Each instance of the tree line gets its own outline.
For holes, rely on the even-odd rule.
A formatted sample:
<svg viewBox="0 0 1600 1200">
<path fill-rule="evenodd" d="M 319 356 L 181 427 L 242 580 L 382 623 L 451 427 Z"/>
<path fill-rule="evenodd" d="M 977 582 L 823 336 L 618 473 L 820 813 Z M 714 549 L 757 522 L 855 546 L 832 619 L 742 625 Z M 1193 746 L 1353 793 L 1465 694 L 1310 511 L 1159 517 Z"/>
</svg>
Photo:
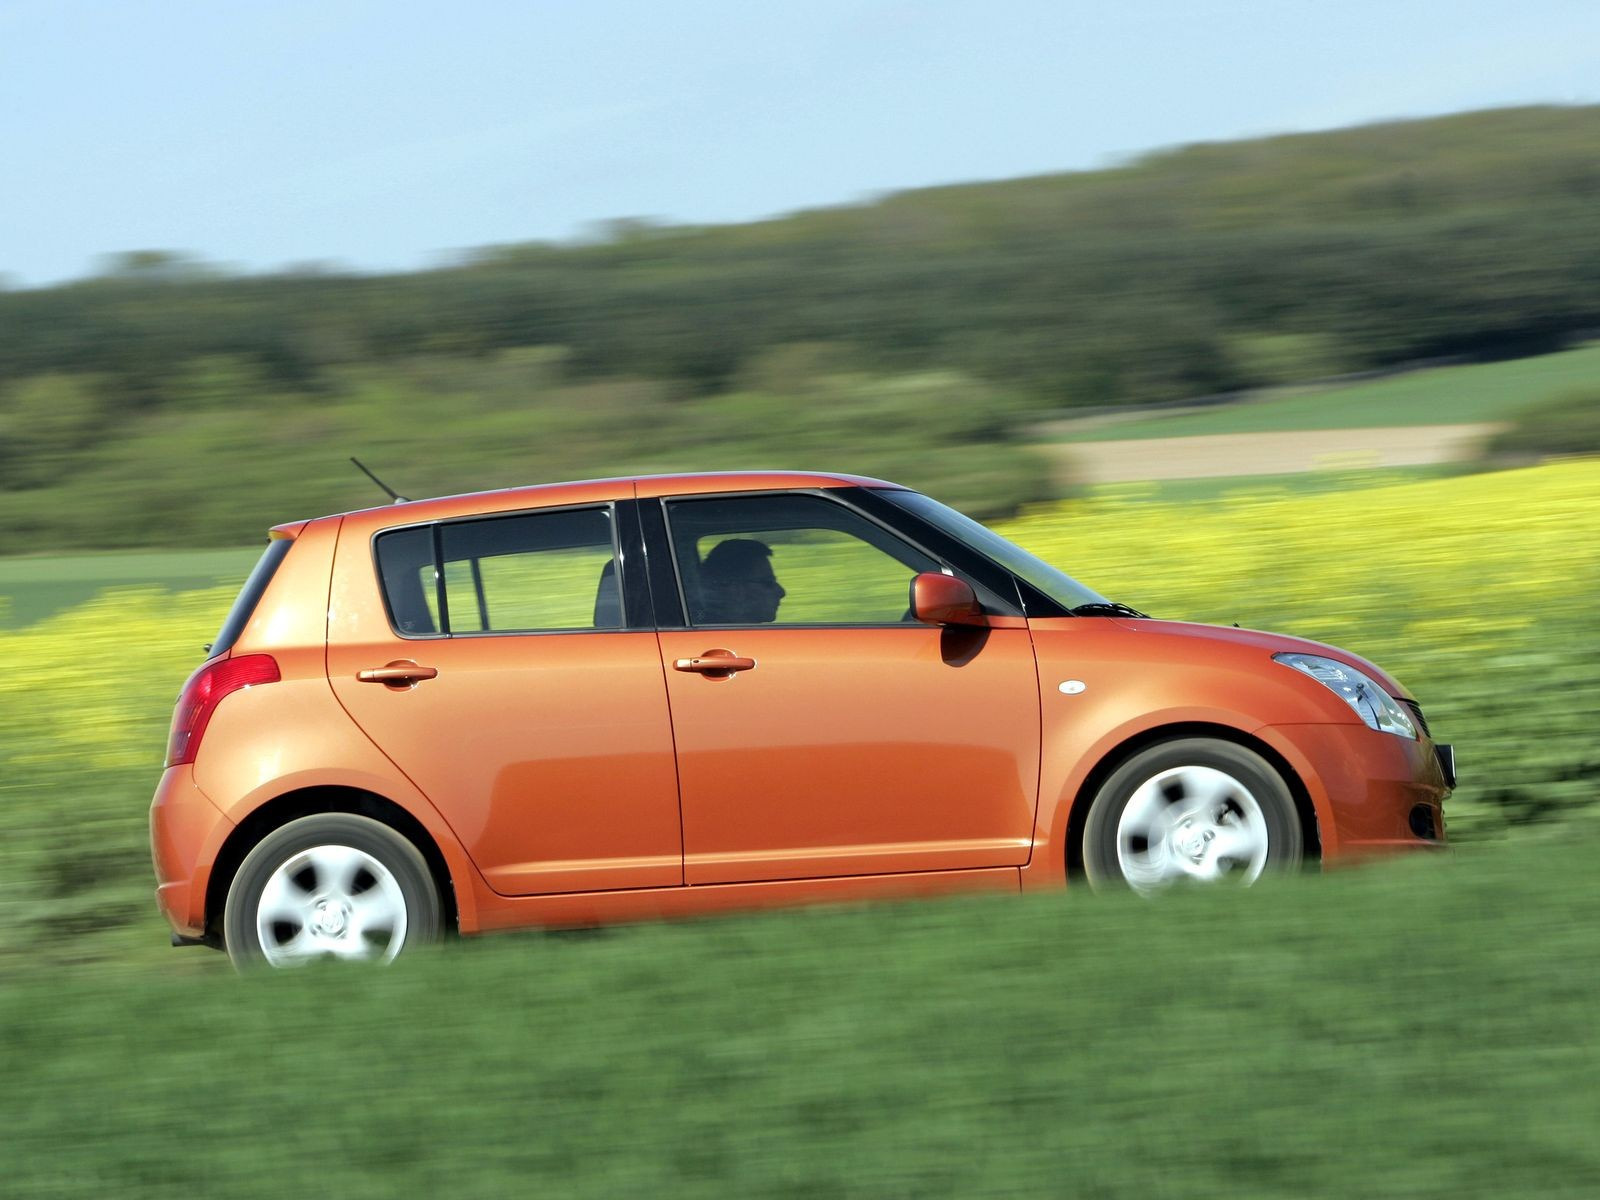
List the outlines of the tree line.
<svg viewBox="0 0 1600 1200">
<path fill-rule="evenodd" d="M 440 269 L 375 276 L 311 268 L 239 277 L 173 253 L 124 254 L 95 277 L 54 287 L 0 292 L 0 553 L 48 546 L 238 542 L 271 521 L 368 500 L 343 458 L 351 452 L 382 461 L 411 491 L 452 490 L 625 470 L 746 465 L 818 466 L 897 476 L 985 513 L 1048 496 L 1048 474 L 1023 445 L 1022 424 L 1044 413 L 1243 390 L 1432 358 L 1511 356 L 1554 349 L 1600 327 L 1600 107 L 1536 107 L 1167 150 L 1106 170 L 922 190 L 745 225 L 698 228 L 619 221 L 585 243 L 488 247 Z"/>
</svg>

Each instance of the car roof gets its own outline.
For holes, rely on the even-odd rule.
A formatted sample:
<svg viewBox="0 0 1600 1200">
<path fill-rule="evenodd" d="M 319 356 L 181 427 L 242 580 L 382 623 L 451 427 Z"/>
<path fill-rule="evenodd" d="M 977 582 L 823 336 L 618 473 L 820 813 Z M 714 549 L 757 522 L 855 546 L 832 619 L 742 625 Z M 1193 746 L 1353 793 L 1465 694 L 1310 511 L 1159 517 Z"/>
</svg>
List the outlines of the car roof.
<svg viewBox="0 0 1600 1200">
<path fill-rule="evenodd" d="M 768 470 L 626 476 L 542 484 L 398 502 L 331 515 L 346 517 L 383 512 L 406 524 L 474 513 L 500 512 L 635 497 L 646 498 L 679 495 L 819 488 L 859 487 L 898 489 L 901 485 L 878 479 L 842 473 Z M 273 532 L 279 536 L 295 537 L 307 522 L 302 520 L 275 526 Z"/>
</svg>

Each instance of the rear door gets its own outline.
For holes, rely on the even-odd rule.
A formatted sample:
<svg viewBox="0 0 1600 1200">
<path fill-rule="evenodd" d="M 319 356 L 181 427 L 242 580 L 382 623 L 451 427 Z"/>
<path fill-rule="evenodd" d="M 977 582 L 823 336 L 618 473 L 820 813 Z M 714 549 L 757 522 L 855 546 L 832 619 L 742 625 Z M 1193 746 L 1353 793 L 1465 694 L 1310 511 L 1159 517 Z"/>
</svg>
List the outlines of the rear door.
<svg viewBox="0 0 1600 1200">
<path fill-rule="evenodd" d="M 564 507 L 388 528 L 391 512 L 348 517 L 336 555 L 327 670 L 337 697 L 361 728 L 440 810 L 494 890 L 511 895 L 682 884 L 681 839 L 673 748 L 662 670 L 641 570 L 637 524 L 631 507 L 618 497 Z"/>
</svg>

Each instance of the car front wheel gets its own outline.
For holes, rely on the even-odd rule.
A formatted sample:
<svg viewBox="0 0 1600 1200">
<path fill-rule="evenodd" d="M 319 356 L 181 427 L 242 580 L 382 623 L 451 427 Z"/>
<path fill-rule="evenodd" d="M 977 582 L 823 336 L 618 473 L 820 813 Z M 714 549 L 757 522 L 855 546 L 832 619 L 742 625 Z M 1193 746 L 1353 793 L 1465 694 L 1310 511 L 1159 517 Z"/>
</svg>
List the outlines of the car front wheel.
<svg viewBox="0 0 1600 1200">
<path fill-rule="evenodd" d="M 224 940 L 231 959 L 241 969 L 262 965 L 288 967 L 323 958 L 388 962 L 407 947 L 438 940 L 442 920 L 438 893 L 422 855 L 409 841 L 383 823 L 354 814 L 328 813 L 299 818 L 268 835 L 244 859 L 230 886 L 224 912 Z"/>
<path fill-rule="evenodd" d="M 1251 884 L 1267 871 L 1291 869 L 1301 862 L 1303 839 L 1300 817 L 1284 779 L 1261 756 L 1243 747 L 1214 739 L 1190 738 L 1159 744 L 1136 754 L 1111 775 L 1093 799 L 1084 827 L 1083 864 L 1090 882 L 1097 885 L 1125 884 L 1140 892 L 1155 892 L 1180 882 Z"/>
</svg>

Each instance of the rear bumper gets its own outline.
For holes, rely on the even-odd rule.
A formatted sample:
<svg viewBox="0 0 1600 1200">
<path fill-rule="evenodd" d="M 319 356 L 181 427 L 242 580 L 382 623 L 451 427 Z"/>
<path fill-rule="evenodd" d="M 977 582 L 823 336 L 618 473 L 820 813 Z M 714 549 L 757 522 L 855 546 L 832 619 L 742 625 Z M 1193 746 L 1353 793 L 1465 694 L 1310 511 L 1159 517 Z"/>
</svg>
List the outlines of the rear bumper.
<svg viewBox="0 0 1600 1200">
<path fill-rule="evenodd" d="M 1453 769 L 1453 754 L 1441 755 L 1432 741 L 1407 739 L 1356 724 L 1278 725 L 1259 732 L 1286 758 L 1304 782 L 1317 815 L 1324 860 L 1371 855 L 1397 850 L 1437 848 L 1446 842 L 1443 806 L 1454 780 L 1445 778 L 1446 763 Z"/>
<path fill-rule="evenodd" d="M 190 764 L 166 769 L 154 794 L 149 814 L 152 858 L 157 883 L 156 904 L 175 934 L 188 938 L 204 937 L 206 919 L 205 898 L 212 865 L 233 826 L 195 784 Z"/>
</svg>

